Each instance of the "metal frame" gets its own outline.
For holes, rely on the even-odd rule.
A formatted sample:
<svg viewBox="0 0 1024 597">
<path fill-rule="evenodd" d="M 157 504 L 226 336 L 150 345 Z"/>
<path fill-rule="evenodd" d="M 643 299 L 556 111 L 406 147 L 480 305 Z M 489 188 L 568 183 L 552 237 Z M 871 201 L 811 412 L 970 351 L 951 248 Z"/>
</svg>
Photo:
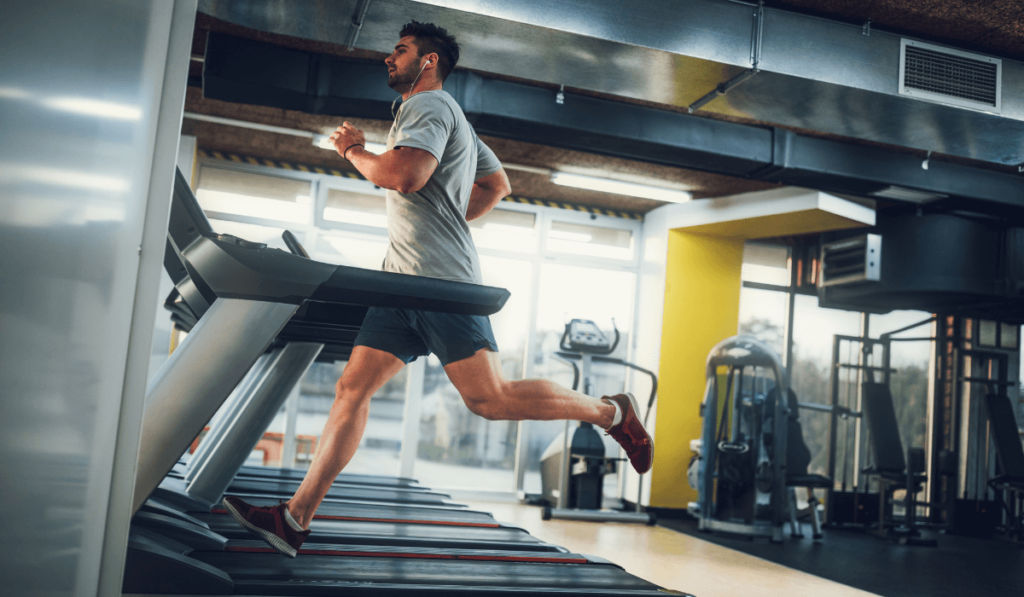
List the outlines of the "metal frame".
<svg viewBox="0 0 1024 597">
<path fill-rule="evenodd" d="M 250 389 L 254 384 L 259 384 L 276 359 L 276 351 L 262 354 L 235 388 L 232 393 L 219 409 L 209 425 L 209 430 L 200 442 L 188 463 L 184 478 L 185 482 L 191 482 L 195 475 L 208 459 L 212 451 L 212 447 L 220 443 L 220 439 L 244 405 Z"/>
<path fill-rule="evenodd" d="M 282 405 L 323 348 L 324 344 L 305 342 L 290 342 L 268 359 L 265 375 L 240 394 L 240 401 L 243 405 L 226 425 L 226 429 L 217 443 L 213 444 L 208 457 L 197 469 L 185 491 L 190 497 L 212 505 L 218 501 L 261 438 Z"/>
<path fill-rule="evenodd" d="M 133 515 L 158 485 L 236 386 L 297 310 L 299 305 L 221 298 L 214 303 L 151 381 L 146 393 L 147 408 L 144 417 L 132 511 Z M 217 367 L 208 366 L 213 361 L 218 363 Z"/>
</svg>

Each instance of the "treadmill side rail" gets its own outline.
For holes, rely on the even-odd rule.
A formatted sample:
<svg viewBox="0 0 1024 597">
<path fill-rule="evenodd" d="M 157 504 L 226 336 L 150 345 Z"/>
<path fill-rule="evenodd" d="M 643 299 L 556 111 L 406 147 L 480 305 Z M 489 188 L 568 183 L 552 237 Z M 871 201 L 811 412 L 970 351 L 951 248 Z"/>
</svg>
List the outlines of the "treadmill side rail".
<svg viewBox="0 0 1024 597">
<path fill-rule="evenodd" d="M 147 389 L 146 402 L 132 511 L 133 516 L 171 469 L 235 387 L 296 311 L 298 305 L 221 298 L 217 300 L 159 371 Z"/>
</svg>

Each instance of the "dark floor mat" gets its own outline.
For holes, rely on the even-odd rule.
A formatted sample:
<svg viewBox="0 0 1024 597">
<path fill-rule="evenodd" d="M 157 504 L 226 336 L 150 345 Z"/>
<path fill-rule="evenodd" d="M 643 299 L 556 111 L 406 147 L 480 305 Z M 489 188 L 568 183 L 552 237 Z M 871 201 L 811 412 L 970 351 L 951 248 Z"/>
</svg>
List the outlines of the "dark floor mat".
<svg viewBox="0 0 1024 597">
<path fill-rule="evenodd" d="M 740 537 L 699 532 L 695 519 L 660 519 L 659 525 L 729 548 L 801 571 L 886 597 L 947 597 L 1024 595 L 1024 547 L 1005 541 L 937 534 L 927 535 L 937 539 L 939 547 L 900 546 L 858 530 L 826 529 L 824 540 L 811 541 L 809 525 L 804 525 L 805 539 L 794 539 L 787 536 L 784 545 L 774 545 L 763 539 L 752 540 Z"/>
</svg>

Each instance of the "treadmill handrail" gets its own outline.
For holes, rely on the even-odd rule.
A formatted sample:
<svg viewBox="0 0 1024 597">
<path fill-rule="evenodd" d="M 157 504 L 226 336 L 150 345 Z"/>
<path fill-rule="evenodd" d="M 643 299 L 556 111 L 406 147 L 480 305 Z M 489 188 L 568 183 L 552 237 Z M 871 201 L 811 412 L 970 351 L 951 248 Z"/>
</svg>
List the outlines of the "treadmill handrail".
<svg viewBox="0 0 1024 597">
<path fill-rule="evenodd" d="M 271 249 L 215 233 L 179 169 L 175 183 L 172 210 L 168 231 L 169 249 L 175 249 L 181 263 L 165 258 L 165 268 L 186 266 L 192 283 L 202 290 L 208 288 L 217 297 L 300 304 L 308 300 L 347 305 L 377 306 L 480 315 L 490 315 L 499 311 L 510 296 L 508 290 L 468 283 L 322 263 L 276 249 Z M 199 317 L 207 309 L 202 305 L 189 305 Z M 182 277 L 181 271 L 169 272 L 174 280 Z"/>
</svg>

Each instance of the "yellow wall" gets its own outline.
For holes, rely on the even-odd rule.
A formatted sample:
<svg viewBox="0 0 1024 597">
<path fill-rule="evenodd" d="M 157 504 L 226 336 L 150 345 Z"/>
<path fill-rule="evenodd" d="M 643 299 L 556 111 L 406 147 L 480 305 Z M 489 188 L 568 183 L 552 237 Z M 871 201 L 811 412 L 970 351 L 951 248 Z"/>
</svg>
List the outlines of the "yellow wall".
<svg viewBox="0 0 1024 597">
<path fill-rule="evenodd" d="M 659 373 L 659 394 L 655 435 L 655 458 L 651 476 L 650 506 L 665 508 L 686 508 L 688 502 L 697 500 L 697 492 L 688 486 L 686 470 L 691 455 L 689 441 L 700 437 L 701 425 L 699 410 L 705 386 L 705 363 L 708 353 L 718 342 L 737 333 L 744 239 L 701 235 L 677 230 L 669 230 L 665 297 Z"/>
</svg>

